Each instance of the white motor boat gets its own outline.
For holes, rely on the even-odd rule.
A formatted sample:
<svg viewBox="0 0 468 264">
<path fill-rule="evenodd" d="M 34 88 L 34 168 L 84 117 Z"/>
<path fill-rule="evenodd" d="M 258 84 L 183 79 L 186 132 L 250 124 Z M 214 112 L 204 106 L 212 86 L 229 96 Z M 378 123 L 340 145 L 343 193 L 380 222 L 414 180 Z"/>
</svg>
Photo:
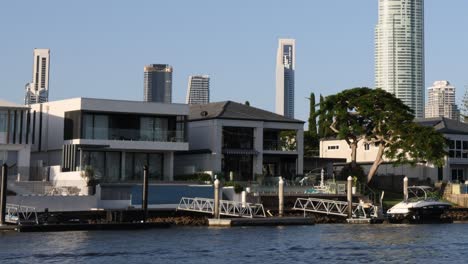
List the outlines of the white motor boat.
<svg viewBox="0 0 468 264">
<path fill-rule="evenodd" d="M 399 203 L 394 206 L 387 211 L 387 215 L 390 222 L 427 222 L 442 221 L 441 216 L 445 211 L 451 207 L 450 203 L 442 202 L 436 199 L 428 197 L 428 193 L 432 188 L 428 186 L 413 186 L 408 188 L 408 197 L 406 200 Z"/>
</svg>

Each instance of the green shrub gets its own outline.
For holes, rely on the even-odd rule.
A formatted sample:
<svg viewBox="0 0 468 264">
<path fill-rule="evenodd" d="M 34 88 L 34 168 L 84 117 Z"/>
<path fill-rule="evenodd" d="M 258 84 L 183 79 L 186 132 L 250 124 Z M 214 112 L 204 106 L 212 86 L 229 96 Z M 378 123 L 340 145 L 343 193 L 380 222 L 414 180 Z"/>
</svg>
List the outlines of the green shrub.
<svg viewBox="0 0 468 264">
<path fill-rule="evenodd" d="M 338 174 L 340 180 L 347 180 L 348 175 L 349 176 L 355 177 L 358 179 L 355 181 L 354 179 L 352 180 L 356 182 L 362 183 L 366 183 L 367 181 L 367 176 L 361 166 L 357 165 L 353 167 L 352 168 L 351 164 L 346 164 L 348 165 L 345 165 L 339 174 L 339 176 Z"/>
</svg>

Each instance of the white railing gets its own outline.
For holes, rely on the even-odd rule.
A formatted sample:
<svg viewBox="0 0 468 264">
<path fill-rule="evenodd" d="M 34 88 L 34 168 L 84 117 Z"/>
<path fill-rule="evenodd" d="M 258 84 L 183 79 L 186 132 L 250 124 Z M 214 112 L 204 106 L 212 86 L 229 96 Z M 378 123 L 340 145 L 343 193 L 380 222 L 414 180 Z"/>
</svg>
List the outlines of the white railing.
<svg viewBox="0 0 468 264">
<path fill-rule="evenodd" d="M 258 217 L 266 217 L 265 211 L 263 205 L 261 204 L 246 203 L 224 200 L 220 200 L 220 215 L 251 218 Z M 214 199 L 202 198 L 192 198 L 182 197 L 178 206 L 177 210 L 198 212 L 203 213 L 214 214 Z"/>
<path fill-rule="evenodd" d="M 344 201 L 339 201 L 322 199 L 314 198 L 298 198 L 295 203 L 293 210 L 299 210 L 305 212 L 303 213 L 310 212 L 331 215 L 344 216 L 344 217 L 348 216 L 348 203 Z M 377 207 L 371 204 L 357 203 L 352 203 L 352 218 L 377 218 Z"/>
<path fill-rule="evenodd" d="M 6 212 L 5 221 L 10 223 L 19 224 L 26 223 L 24 222 L 38 224 L 38 218 L 36 210 L 34 207 L 15 205 L 17 204 L 6 204 Z"/>
</svg>

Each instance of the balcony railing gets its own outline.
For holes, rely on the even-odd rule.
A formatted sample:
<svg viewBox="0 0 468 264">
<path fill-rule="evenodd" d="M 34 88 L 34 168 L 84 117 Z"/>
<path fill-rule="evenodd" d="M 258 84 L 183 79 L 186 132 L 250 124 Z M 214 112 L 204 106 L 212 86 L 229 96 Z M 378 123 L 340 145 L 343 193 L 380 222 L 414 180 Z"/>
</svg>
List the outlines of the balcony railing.
<svg viewBox="0 0 468 264">
<path fill-rule="evenodd" d="M 119 129 L 97 128 L 93 128 L 93 130 L 89 132 L 85 131 L 83 139 L 108 140 L 133 141 L 139 141 L 162 142 L 186 142 L 184 130 L 174 130 L 158 131 L 152 130 L 130 129 Z"/>
<path fill-rule="evenodd" d="M 266 138 L 263 142 L 263 148 L 264 150 L 277 151 L 295 151 L 297 150 L 297 146 L 295 142 L 293 143 L 289 143 L 283 140 L 266 140 Z"/>
</svg>

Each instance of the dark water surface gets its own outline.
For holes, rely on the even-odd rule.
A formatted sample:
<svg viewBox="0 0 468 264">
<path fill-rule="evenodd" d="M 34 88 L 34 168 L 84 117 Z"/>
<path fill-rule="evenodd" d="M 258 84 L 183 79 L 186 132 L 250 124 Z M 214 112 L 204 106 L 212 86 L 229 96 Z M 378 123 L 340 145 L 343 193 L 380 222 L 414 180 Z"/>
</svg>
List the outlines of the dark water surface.
<svg viewBox="0 0 468 264">
<path fill-rule="evenodd" d="M 326 225 L 283 227 L 210 228 L 202 227 L 190 227 L 136 231 L 93 231 L 46 233 L 28 233 L 0 232 L 0 263 L 118 263 L 201 263 L 205 264 L 218 263 L 296 263 L 468 263 L 468 224 L 450 224 L 448 225 Z"/>
</svg>

